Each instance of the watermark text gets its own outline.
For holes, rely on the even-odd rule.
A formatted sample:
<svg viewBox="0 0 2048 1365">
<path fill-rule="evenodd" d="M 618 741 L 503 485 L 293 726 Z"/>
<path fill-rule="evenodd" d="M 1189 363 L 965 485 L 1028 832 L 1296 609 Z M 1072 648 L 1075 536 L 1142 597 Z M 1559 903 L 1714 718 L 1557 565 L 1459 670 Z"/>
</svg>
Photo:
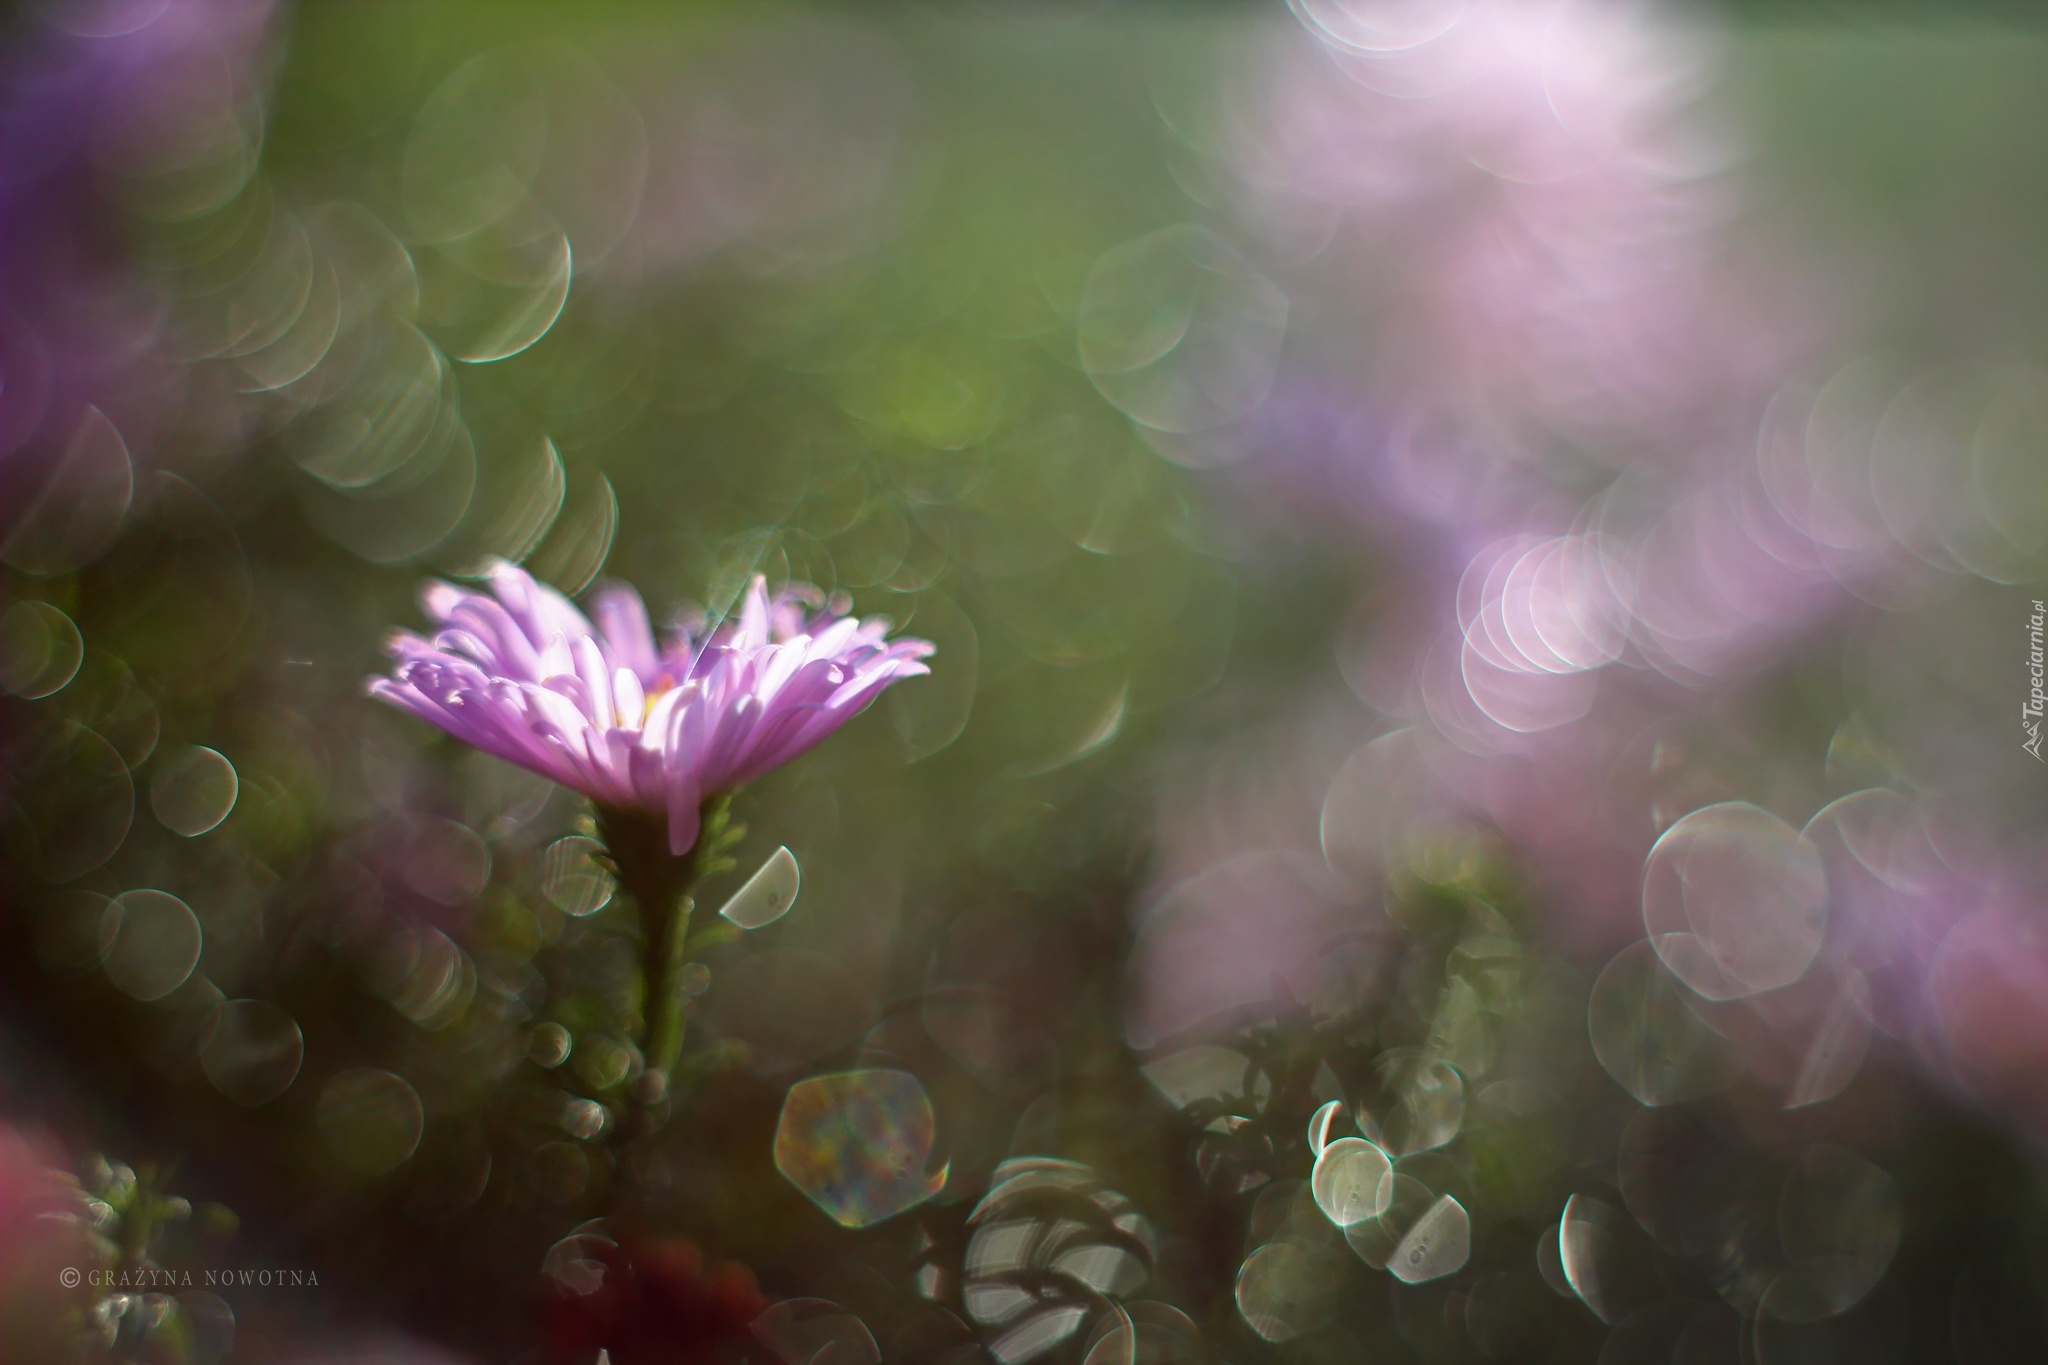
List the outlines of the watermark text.
<svg viewBox="0 0 2048 1365">
<path fill-rule="evenodd" d="M 2028 667 L 2030 690 L 2022 709 L 2023 749 L 2039 761 L 2047 762 L 2042 753 L 2044 711 L 2048 711 L 2048 686 L 2044 686 L 2044 679 L 2048 679 L 2048 664 L 2044 664 L 2044 628 L 2048 628 L 2048 605 L 2037 598 L 2032 603 L 2028 634 L 2029 638 Z"/>
<path fill-rule="evenodd" d="M 310 1269 L 255 1267 L 172 1269 L 153 1267 L 121 1269 L 64 1267 L 58 1275 L 61 1286 L 68 1289 L 85 1285 L 102 1290 L 148 1292 L 194 1288 L 280 1288 L 321 1287 L 318 1272 Z"/>
</svg>

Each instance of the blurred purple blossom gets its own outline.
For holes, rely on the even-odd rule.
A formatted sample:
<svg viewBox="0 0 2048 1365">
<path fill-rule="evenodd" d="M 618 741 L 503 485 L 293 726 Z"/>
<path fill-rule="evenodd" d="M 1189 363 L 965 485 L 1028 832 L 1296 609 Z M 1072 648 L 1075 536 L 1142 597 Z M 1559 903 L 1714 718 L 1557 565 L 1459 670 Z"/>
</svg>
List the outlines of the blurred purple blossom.
<svg viewBox="0 0 2048 1365">
<path fill-rule="evenodd" d="M 1272 51 L 1263 116 L 1238 130 L 1230 152 L 1253 218 L 1282 242 L 1317 222 L 1325 241 L 1299 268 L 1303 363 L 1286 377 L 1250 442 L 1284 499 L 1320 519 L 1334 506 L 1400 540 L 1426 571 L 1411 578 L 1446 621 L 1441 670 L 1459 675 L 1483 729 L 1528 734 L 1587 714 L 1594 673 L 1616 660 L 1652 667 L 1690 685 L 1744 669 L 1841 600 L 1838 582 L 1865 577 L 1884 546 L 1865 534 L 1852 549 L 1832 550 L 1808 514 L 1802 450 L 1757 439 L 1767 411 L 1790 433 L 1803 413 L 1772 395 L 1824 335 L 1820 309 L 1733 250 L 1738 148 L 1705 98 L 1718 69 L 1710 32 L 1640 0 L 1479 0 L 1475 3 L 1298 0 L 1307 37 Z M 1373 335 L 1354 337 L 1355 318 L 1372 319 Z"/>
<path fill-rule="evenodd" d="M 1716 73 L 1710 34 L 1635 0 L 1296 0 L 1302 29 L 1269 47 L 1254 81 L 1265 97 L 1226 140 L 1249 220 L 1296 263 L 1283 278 L 1294 301 L 1292 354 L 1273 395 L 1240 436 L 1239 500 L 1344 542 L 1364 529 L 1401 564 L 1361 608 L 1371 627 L 1338 643 L 1338 664 L 1366 714 L 1317 700 L 1278 735 L 1194 828 L 1185 791 L 1168 800 L 1163 886 L 1259 849 L 1317 847 L 1365 890 L 1404 859 L 1405 830 L 1473 816 L 1500 829 L 1571 912 L 1560 936 L 1582 951 L 1607 951 L 1635 932 L 1638 870 L 1661 825 L 1645 814 L 1638 737 L 1694 713 L 1707 686 L 1757 664 L 1841 599 L 1835 579 L 1764 495 L 1750 441 L 1784 369 L 1813 344 L 1811 321 L 1730 259 L 1725 226 L 1739 203 L 1730 169 L 1737 156 L 1701 99 Z M 1337 766 L 1358 749 L 1353 788 L 1396 783 L 1403 811 L 1354 811 Z M 1365 743 L 1406 726 L 1406 739 Z"/>
<path fill-rule="evenodd" d="M 620 583 L 605 587 L 594 598 L 596 625 L 562 595 L 503 562 L 491 572 L 491 595 L 434 582 L 422 593 L 423 609 L 437 630 L 431 640 L 403 630 L 392 637 L 393 677 L 370 680 L 369 692 L 474 746 L 581 792 L 602 806 L 666 814 L 671 852 L 680 855 L 695 845 L 702 802 L 762 776 L 815 747 L 896 681 L 926 673 L 931 643 L 910 637 L 889 640 L 886 617 L 854 618 L 808 585 L 793 585 L 772 596 L 759 576 L 748 586 L 735 621 L 687 623 L 665 642 L 657 642 L 638 592 Z"/>
<path fill-rule="evenodd" d="M 1329 239 L 1314 266 L 1334 277 L 1336 311 L 1392 317 L 1398 349 L 1367 354 L 1408 408 L 1442 427 L 1483 427 L 1499 458 L 1539 454 L 1514 448 L 1517 427 L 1661 427 L 1701 418 L 1726 397 L 1776 382 L 1774 366 L 1801 338 L 1779 300 L 1766 307 L 1760 281 L 1723 268 L 1717 232 L 1736 206 L 1732 146 L 1700 99 L 1716 71 L 1706 34 L 1651 5 L 1613 0 L 1484 0 L 1457 5 L 1304 0 L 1296 6 L 1312 39 L 1275 52 L 1264 116 L 1234 138 L 1233 163 L 1254 197 L 1253 215 L 1289 237 L 1315 219 Z M 1387 278 L 1374 261 L 1400 261 L 1399 278 Z"/>
<path fill-rule="evenodd" d="M 0 1124 L 0 1337 L 19 1349 L 34 1342 L 52 1350 L 70 1327 L 63 1305 L 68 1298 L 72 1309 L 82 1308 L 85 1296 L 66 1293 L 58 1274 L 65 1267 L 91 1266 L 96 1258 L 86 1234 L 85 1200 L 60 1148 L 44 1134 Z"/>
<path fill-rule="evenodd" d="M 1786 741 L 1758 727 L 1755 688 L 1851 611 L 1915 601 L 1937 569 L 1973 563 L 1968 519 L 1926 472 L 1938 390 L 1865 360 L 1810 381 L 1835 324 L 1810 287 L 1787 288 L 1738 248 L 1736 154 L 1702 97 L 1716 70 L 1711 34 L 1639 0 L 1294 0 L 1304 31 L 1264 52 L 1265 105 L 1228 139 L 1246 219 L 1263 230 L 1293 302 L 1289 358 L 1270 399 L 1227 443 L 1244 462 L 1225 474 L 1235 512 L 1269 518 L 1278 544 L 1305 526 L 1341 548 L 1365 530 L 1386 558 L 1335 653 L 1351 694 L 1312 690 L 1238 754 L 1205 745 L 1163 781 L 1155 884 L 1142 905 L 1131 1036 L 1139 1044 L 1273 1000 L 1276 981 L 1304 1001 L 1330 944 L 1380 932 L 1376 889 L 1442 830 L 1496 830 L 1561 913 L 1547 931 L 1566 954 L 1597 962 L 1644 935 L 1644 863 L 1658 837 L 1689 812 L 1745 797 L 1804 825 L 1827 863 L 1828 933 L 1810 971 L 1783 991 L 1703 1004 L 1753 1077 L 1804 1105 L 1852 1077 L 1875 1030 L 1978 1097 L 2039 1119 L 2048 1022 L 2038 1007 L 2048 945 L 2020 906 L 2038 896 L 2039 870 L 1957 830 L 1984 821 L 1983 805 L 1882 762 L 1835 772 L 1773 758 Z M 1348 885 L 1293 914 L 1311 852 Z M 1210 887 L 1235 906 L 1266 907 L 1244 923 L 1204 913 Z"/>
<path fill-rule="evenodd" d="M 134 466 L 157 463 L 170 422 L 228 414 L 192 411 L 194 371 L 166 349 L 166 303 L 133 264 L 123 214 L 171 224 L 196 219 L 241 192 L 253 174 L 262 140 L 262 88 L 272 6 L 265 0 L 82 0 L 40 7 L 0 69 L 0 440 L 0 555 L 33 573 L 73 569 L 103 549 L 141 495 Z"/>
</svg>

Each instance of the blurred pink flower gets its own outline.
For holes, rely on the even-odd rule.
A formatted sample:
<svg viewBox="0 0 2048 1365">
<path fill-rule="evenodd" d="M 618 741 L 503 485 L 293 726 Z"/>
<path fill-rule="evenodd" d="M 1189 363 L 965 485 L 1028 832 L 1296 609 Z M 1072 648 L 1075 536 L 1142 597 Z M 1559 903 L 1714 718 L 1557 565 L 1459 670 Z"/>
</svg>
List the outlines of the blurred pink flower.
<svg viewBox="0 0 2048 1365">
<path fill-rule="evenodd" d="M 1758 308 L 1756 288 L 1717 266 L 1717 230 L 1733 207 L 1730 146 L 1700 105 L 1714 63 L 1700 30 L 1667 21 L 1656 6 L 1621 0 L 1475 0 L 1454 5 L 1302 0 L 1296 6 L 1314 45 L 1291 44 L 1277 53 L 1264 115 L 1237 137 L 1232 159 L 1259 212 L 1286 238 L 1318 218 L 1335 237 L 1309 271 L 1328 276 L 1340 308 L 1365 289 L 1365 315 L 1385 319 L 1398 348 L 1366 353 L 1391 374 L 1407 408 L 1435 427 L 1477 427 L 1504 464 L 1542 457 L 1541 444 L 1516 438 L 1527 421 L 1588 430 L 1708 418 L 1717 401 L 1766 377 L 1787 343 L 1783 308 Z"/>
<path fill-rule="evenodd" d="M 1803 296 L 1744 266 L 1725 227 L 1740 206 L 1733 145 L 1705 99 L 1717 66 L 1710 31 L 1656 0 L 1293 0 L 1303 33 L 1270 51 L 1260 111 L 1228 143 L 1250 210 L 1278 244 L 1308 244 L 1293 292 L 1315 373 L 1292 374 L 1264 415 L 1257 475 L 1312 521 L 1336 508 L 1393 546 L 1404 565 L 1380 603 L 1372 659 L 1344 661 L 1354 687 L 1387 720 L 1434 733 L 1446 783 L 1573 889 L 1578 914 L 1626 924 L 1631 877 L 1654 830 L 1599 796 L 1629 739 L 1774 661 L 1858 593 L 1885 586 L 1893 547 L 1850 514 L 1856 467 L 1832 448 L 1860 428 L 1785 380 L 1821 331 Z"/>
<path fill-rule="evenodd" d="M 65 1291 L 60 1271 L 91 1269 L 97 1259 L 88 1247 L 82 1217 L 83 1205 L 77 1182 L 63 1166 L 63 1156 L 49 1140 L 0 1124 L 0 1339 L 30 1358 L 54 1358 L 60 1348 L 76 1346 L 66 1334 L 77 1325 L 62 1311 L 65 1299 L 73 1299 L 71 1307 L 83 1309 L 84 1298 Z"/>
<path fill-rule="evenodd" d="M 1369 632 L 1337 642 L 1338 663 L 1364 711 L 1291 717 L 1260 737 L 1261 755 L 1203 802 L 1182 782 L 1162 802 L 1160 906 L 1268 848 L 1319 850 L 1366 902 L 1415 832 L 1441 817 L 1497 829 L 1561 914 L 1551 932 L 1569 952 L 1601 958 L 1642 933 L 1640 876 L 1653 839 L 1686 811 L 1745 792 L 1791 811 L 1806 801 L 1779 770 L 1744 771 L 1734 790 L 1716 790 L 1687 735 L 1732 746 L 1743 730 L 1713 709 L 1860 593 L 1887 586 L 1892 547 L 1857 498 L 1854 405 L 1783 382 L 1818 332 L 1800 293 L 1777 290 L 1731 252 L 1735 154 L 1701 98 L 1715 71 L 1705 32 L 1654 0 L 1293 0 L 1305 32 L 1268 50 L 1258 111 L 1226 141 L 1252 223 L 1263 225 L 1294 302 L 1291 370 L 1241 440 L 1258 457 L 1231 486 L 1344 537 L 1364 527 L 1401 565 L 1372 586 Z M 1147 1009 L 1240 1006 L 1315 954 L 1321 923 L 1279 915 L 1258 952 L 1237 941 L 1237 922 L 1149 911 L 1139 967 Z M 1888 990 L 1900 950 L 1888 940 L 1859 969 Z M 1831 1006 L 1830 975 L 1817 972 L 1810 994 Z M 1773 1040 L 1812 1023 L 1772 1021 Z M 1193 766 L 1223 768 L 1213 749 Z"/>
<path fill-rule="evenodd" d="M 622 583 L 600 591 L 594 603 L 595 624 L 563 596 L 509 563 L 491 571 L 491 595 L 432 583 L 422 594 L 424 611 L 437 630 L 431 640 L 403 630 L 392 636 L 393 676 L 370 679 L 368 692 L 483 750 L 582 792 L 601 806 L 666 813 L 670 850 L 679 856 L 695 845 L 702 802 L 764 775 L 816 746 L 896 681 L 926 673 L 932 643 L 914 638 L 889 639 L 887 618 L 853 619 L 808 585 L 792 585 L 771 597 L 762 577 L 752 581 L 735 621 L 688 626 L 658 645 L 640 596 Z"/>
<path fill-rule="evenodd" d="M 0 559 L 37 573 L 62 572 L 94 559 L 150 490 L 136 472 L 155 465 L 169 423 L 234 425 L 241 409 L 207 391 L 168 333 L 169 300 L 134 261 L 130 212 L 155 221 L 189 221 L 233 199 L 253 177 L 261 144 L 264 86 L 274 48 L 269 0 L 59 0 L 22 16 L 15 29 L 32 36 L 0 64 L 0 366 L 8 378 L 0 399 Z M 224 430 L 201 449 L 239 449 L 240 438 Z"/>
</svg>

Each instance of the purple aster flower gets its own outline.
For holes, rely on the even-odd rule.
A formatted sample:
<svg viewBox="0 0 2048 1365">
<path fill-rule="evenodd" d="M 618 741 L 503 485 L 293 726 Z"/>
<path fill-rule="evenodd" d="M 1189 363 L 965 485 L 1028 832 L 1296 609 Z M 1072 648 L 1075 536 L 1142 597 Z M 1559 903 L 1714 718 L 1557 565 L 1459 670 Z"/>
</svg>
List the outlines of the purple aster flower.
<svg viewBox="0 0 2048 1365">
<path fill-rule="evenodd" d="M 436 581 L 421 594 L 433 637 L 396 631 L 387 648 L 397 662 L 392 676 L 370 679 L 368 691 L 472 745 L 580 791 L 604 809 L 665 815 L 669 852 L 679 857 L 696 845 L 703 804 L 785 764 L 816 746 L 899 679 L 925 674 L 932 643 L 914 638 L 886 639 L 891 624 L 885 617 L 853 618 L 810 585 L 790 585 L 771 597 L 763 578 L 755 577 L 734 620 L 685 623 L 665 642 L 657 641 L 641 598 L 630 586 L 614 583 L 596 594 L 592 621 L 561 594 L 503 562 L 491 571 L 489 595 Z"/>
</svg>

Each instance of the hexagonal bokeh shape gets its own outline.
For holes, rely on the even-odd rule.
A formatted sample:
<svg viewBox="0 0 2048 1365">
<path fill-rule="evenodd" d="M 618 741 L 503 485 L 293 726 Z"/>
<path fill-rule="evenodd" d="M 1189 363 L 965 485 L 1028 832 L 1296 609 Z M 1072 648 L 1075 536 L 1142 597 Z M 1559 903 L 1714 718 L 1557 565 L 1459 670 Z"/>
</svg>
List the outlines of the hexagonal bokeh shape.
<svg viewBox="0 0 2048 1365">
<path fill-rule="evenodd" d="M 936 1136 L 931 1102 L 917 1076 L 898 1070 L 856 1070 L 809 1078 L 790 1087 L 778 1123 L 773 1155 L 778 1170 L 832 1219 L 847 1227 L 863 1227 L 892 1217 L 936 1195 L 946 1182 L 947 1166 L 928 1170 Z"/>
</svg>

